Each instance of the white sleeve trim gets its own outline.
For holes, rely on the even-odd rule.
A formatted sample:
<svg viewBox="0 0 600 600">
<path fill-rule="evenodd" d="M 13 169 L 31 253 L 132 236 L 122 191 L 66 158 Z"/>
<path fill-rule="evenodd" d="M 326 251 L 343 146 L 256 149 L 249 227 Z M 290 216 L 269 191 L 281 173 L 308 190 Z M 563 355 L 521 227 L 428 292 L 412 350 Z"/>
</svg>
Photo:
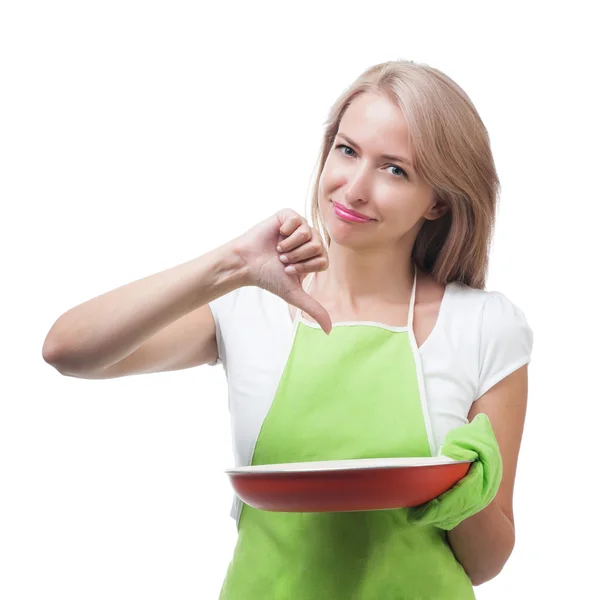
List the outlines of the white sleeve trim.
<svg viewBox="0 0 600 600">
<path fill-rule="evenodd" d="M 493 387 L 498 383 L 518 369 L 531 362 L 531 356 L 526 356 L 521 358 L 487 381 L 483 382 L 480 386 L 475 397 L 475 402 L 479 399 Z"/>
</svg>

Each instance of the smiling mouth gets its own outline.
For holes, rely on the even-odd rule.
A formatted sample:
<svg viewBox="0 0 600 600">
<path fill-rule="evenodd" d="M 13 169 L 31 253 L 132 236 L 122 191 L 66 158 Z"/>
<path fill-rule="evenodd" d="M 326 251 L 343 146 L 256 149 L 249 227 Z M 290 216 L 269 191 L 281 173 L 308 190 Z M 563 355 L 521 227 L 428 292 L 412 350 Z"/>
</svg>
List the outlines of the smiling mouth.
<svg viewBox="0 0 600 600">
<path fill-rule="evenodd" d="M 371 218 L 346 208 L 343 206 L 333 201 L 333 206 L 335 214 L 339 217 L 346 221 L 354 222 L 359 223 L 366 223 L 375 220 Z"/>
</svg>

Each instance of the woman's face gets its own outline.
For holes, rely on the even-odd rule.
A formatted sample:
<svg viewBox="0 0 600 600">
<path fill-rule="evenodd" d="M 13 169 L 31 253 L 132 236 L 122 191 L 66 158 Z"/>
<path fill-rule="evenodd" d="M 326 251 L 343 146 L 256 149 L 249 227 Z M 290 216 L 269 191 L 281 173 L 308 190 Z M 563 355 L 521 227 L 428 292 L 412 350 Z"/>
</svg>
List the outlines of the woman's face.
<svg viewBox="0 0 600 600">
<path fill-rule="evenodd" d="M 325 227 L 334 242 L 340 245 L 355 248 L 394 246 L 408 235 L 413 241 L 426 218 L 435 219 L 441 214 L 440 209 L 434 202 L 433 189 L 418 177 L 412 165 L 413 159 L 410 149 L 408 128 L 401 109 L 380 94 L 365 93 L 354 99 L 343 116 L 336 136 L 319 181 L 319 206 Z M 346 210 L 361 214 L 368 220 L 351 217 Z"/>
</svg>

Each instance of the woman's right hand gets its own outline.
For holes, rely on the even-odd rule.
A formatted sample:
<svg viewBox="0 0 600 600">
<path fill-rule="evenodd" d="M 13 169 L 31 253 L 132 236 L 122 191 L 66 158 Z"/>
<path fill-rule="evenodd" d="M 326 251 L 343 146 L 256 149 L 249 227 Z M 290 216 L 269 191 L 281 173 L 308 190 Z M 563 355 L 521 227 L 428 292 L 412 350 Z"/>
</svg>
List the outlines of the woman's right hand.
<svg viewBox="0 0 600 600">
<path fill-rule="evenodd" d="M 324 307 L 303 290 L 302 281 L 307 273 L 327 270 L 328 266 L 327 252 L 317 231 L 309 225 L 305 219 L 292 209 L 283 209 L 255 226 L 234 241 L 236 251 L 242 259 L 247 271 L 247 284 L 262 288 L 280 297 L 290 304 L 309 314 L 328 335 L 332 327 L 330 316 Z M 287 258 L 287 263 L 281 260 L 282 255 Z"/>
</svg>

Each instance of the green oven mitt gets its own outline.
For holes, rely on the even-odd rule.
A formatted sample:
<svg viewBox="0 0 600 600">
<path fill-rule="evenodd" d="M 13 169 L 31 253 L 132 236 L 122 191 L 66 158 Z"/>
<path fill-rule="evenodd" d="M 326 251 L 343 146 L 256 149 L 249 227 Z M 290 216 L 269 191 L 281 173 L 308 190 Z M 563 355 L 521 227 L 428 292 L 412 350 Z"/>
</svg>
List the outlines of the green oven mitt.
<svg viewBox="0 0 600 600">
<path fill-rule="evenodd" d="M 408 509 L 407 520 L 410 525 L 433 525 L 446 530 L 452 529 L 464 520 L 485 508 L 494 498 L 499 488 L 502 478 L 502 460 L 498 444 L 488 416 L 480 412 L 471 422 L 453 429 L 447 434 L 439 454 L 458 460 L 474 460 L 466 476 L 450 489 L 434 499 L 420 506 Z"/>
</svg>

